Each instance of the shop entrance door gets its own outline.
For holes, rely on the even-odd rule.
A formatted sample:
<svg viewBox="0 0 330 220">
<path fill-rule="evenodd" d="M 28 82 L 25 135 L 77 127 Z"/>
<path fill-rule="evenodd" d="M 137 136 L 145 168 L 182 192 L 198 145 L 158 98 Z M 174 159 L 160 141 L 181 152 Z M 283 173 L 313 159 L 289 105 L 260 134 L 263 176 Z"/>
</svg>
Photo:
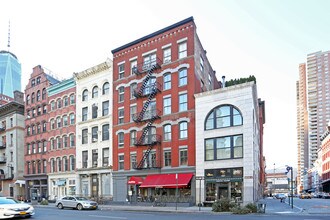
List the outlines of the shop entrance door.
<svg viewBox="0 0 330 220">
<path fill-rule="evenodd" d="M 218 196 L 218 199 L 227 199 L 229 196 L 228 190 L 228 186 L 226 185 L 220 185 L 218 188 L 218 194 L 217 192 Z"/>
</svg>

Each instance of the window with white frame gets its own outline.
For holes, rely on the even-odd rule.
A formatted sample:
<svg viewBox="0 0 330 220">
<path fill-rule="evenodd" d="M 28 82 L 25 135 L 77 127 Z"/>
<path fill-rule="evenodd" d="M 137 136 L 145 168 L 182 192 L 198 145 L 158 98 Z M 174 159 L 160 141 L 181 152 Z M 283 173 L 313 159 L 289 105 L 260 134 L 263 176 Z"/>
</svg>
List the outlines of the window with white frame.
<svg viewBox="0 0 330 220">
<path fill-rule="evenodd" d="M 70 142 L 70 147 L 74 147 L 75 145 L 75 138 L 74 134 L 70 134 L 69 136 Z"/>
<path fill-rule="evenodd" d="M 137 134 L 136 130 L 132 130 L 131 132 L 130 130 L 130 146 L 134 146 L 136 142 Z"/>
<path fill-rule="evenodd" d="M 180 166 L 187 166 L 188 164 L 188 152 L 187 148 L 180 148 L 179 152 Z"/>
<path fill-rule="evenodd" d="M 165 64 L 171 62 L 171 47 L 167 47 L 169 48 L 165 48 L 163 51 L 163 63 Z"/>
<path fill-rule="evenodd" d="M 92 127 L 92 143 L 94 143 L 98 141 L 98 127 L 96 126 L 97 127 Z"/>
<path fill-rule="evenodd" d="M 109 140 L 109 124 L 106 124 L 102 126 L 102 141 Z"/>
<path fill-rule="evenodd" d="M 70 171 L 76 170 L 75 169 L 75 158 L 72 154 L 70 157 L 69 155 L 70 161 Z"/>
<path fill-rule="evenodd" d="M 146 70 L 147 70 L 153 66 L 151 65 L 155 65 L 156 63 L 156 53 L 151 53 L 153 54 L 149 54 L 143 57 L 143 69 Z"/>
<path fill-rule="evenodd" d="M 179 125 L 179 138 L 182 139 L 186 139 L 188 135 L 188 124 L 185 120 L 184 122 L 180 122 Z"/>
<path fill-rule="evenodd" d="M 187 85 L 187 69 L 185 68 L 181 69 L 179 71 L 179 86 L 182 86 Z"/>
<path fill-rule="evenodd" d="M 164 166 L 167 167 L 171 166 L 171 151 L 169 150 L 165 150 L 164 153 Z"/>
<path fill-rule="evenodd" d="M 102 166 L 105 167 L 109 166 L 109 148 L 103 148 L 102 151 Z"/>
<path fill-rule="evenodd" d="M 136 153 L 131 153 L 130 156 L 130 161 L 131 169 L 132 169 L 136 168 L 137 164 L 137 160 Z"/>
<path fill-rule="evenodd" d="M 171 97 L 164 97 L 163 100 L 163 115 L 170 114 L 171 114 Z"/>
<path fill-rule="evenodd" d="M 98 96 L 98 86 L 94 86 L 92 90 L 92 98 L 97 98 Z"/>
<path fill-rule="evenodd" d="M 61 172 L 62 170 L 62 163 L 61 158 L 58 158 L 56 159 L 57 163 L 57 172 Z"/>
<path fill-rule="evenodd" d="M 164 82 L 163 90 L 167 90 L 171 89 L 171 73 L 168 73 L 164 74 L 163 78 Z"/>
<path fill-rule="evenodd" d="M 124 155 L 118 155 L 118 170 L 123 170 L 124 168 Z"/>
<path fill-rule="evenodd" d="M 187 57 L 187 42 L 181 42 L 183 43 L 179 43 L 178 48 L 179 46 L 179 53 L 178 55 L 179 59 Z"/>
<path fill-rule="evenodd" d="M 68 106 L 69 104 L 69 100 L 67 96 L 66 96 L 63 98 L 64 106 Z"/>
<path fill-rule="evenodd" d="M 87 101 L 88 99 L 88 91 L 89 90 L 85 89 L 82 94 L 82 101 Z"/>
<path fill-rule="evenodd" d="M 68 160 L 66 156 L 64 156 L 62 160 L 63 162 L 63 171 L 68 171 Z"/>
<path fill-rule="evenodd" d="M 88 129 L 83 129 L 82 132 L 82 144 L 87 144 L 88 142 Z"/>
<path fill-rule="evenodd" d="M 124 78 L 125 72 L 124 63 L 123 63 L 119 65 L 118 66 L 118 73 L 119 79 L 120 79 Z"/>
<path fill-rule="evenodd" d="M 133 60 L 132 62 L 131 60 L 130 67 L 131 67 L 130 70 L 131 70 L 130 74 L 133 75 L 134 74 L 134 70 L 133 72 L 134 68 L 138 67 L 137 66 L 137 60 Z"/>
<path fill-rule="evenodd" d="M 118 135 L 118 148 L 123 148 L 124 146 L 124 133 L 123 132 L 119 132 Z"/>
<path fill-rule="evenodd" d="M 102 103 L 102 116 L 105 116 L 109 114 L 109 101 L 106 101 Z"/>
<path fill-rule="evenodd" d="M 98 149 L 93 149 L 92 152 L 92 167 L 97 167 L 98 165 Z"/>
<path fill-rule="evenodd" d="M 50 120 L 51 129 L 55 129 L 55 120 L 53 119 Z"/>
<path fill-rule="evenodd" d="M 164 137 L 164 141 L 170 141 L 171 139 L 171 124 L 167 124 L 163 126 Z"/>
<path fill-rule="evenodd" d="M 110 90 L 109 85 L 108 81 L 107 83 L 106 81 L 103 85 L 102 90 L 102 94 L 104 95 L 108 95 Z"/>
<path fill-rule="evenodd" d="M 97 103 L 95 104 L 93 104 L 92 107 L 92 119 L 94 119 L 98 117 L 98 107 Z"/>
<path fill-rule="evenodd" d="M 200 69 L 203 74 L 204 71 L 204 60 L 202 56 L 200 56 Z"/>
<path fill-rule="evenodd" d="M 180 94 L 179 97 L 179 112 L 186 111 L 187 111 L 188 108 L 187 103 L 187 95 L 186 93 L 184 94 Z"/>
<path fill-rule="evenodd" d="M 65 134 L 65 136 L 63 136 L 62 140 L 63 138 L 63 148 L 67 148 L 68 146 L 68 138 Z"/>
<path fill-rule="evenodd" d="M 55 101 L 52 101 L 51 104 L 51 111 L 55 110 Z"/>
<path fill-rule="evenodd" d="M 118 102 L 124 102 L 124 95 L 125 89 L 124 91 L 124 86 L 120 86 L 122 87 L 119 87 L 118 92 Z"/>
<path fill-rule="evenodd" d="M 63 117 L 63 126 L 68 126 L 68 117 L 69 116 L 65 115 Z"/>
<path fill-rule="evenodd" d="M 124 108 L 120 108 L 119 110 L 118 108 L 118 124 L 120 124 L 124 123 Z"/>
<path fill-rule="evenodd" d="M 135 95 L 135 91 L 137 88 L 137 83 L 132 83 L 130 86 L 130 99 L 135 99 L 134 93 Z"/>
<path fill-rule="evenodd" d="M 62 101 L 63 100 L 59 99 L 57 101 L 57 107 L 59 110 L 62 106 Z"/>
<path fill-rule="evenodd" d="M 88 151 L 82 151 L 82 168 L 87 168 L 88 166 Z"/>
<path fill-rule="evenodd" d="M 70 96 L 70 104 L 75 104 L 75 96 L 76 95 L 72 94 Z"/>
<path fill-rule="evenodd" d="M 61 138 L 60 137 L 56 137 L 57 149 L 60 149 L 61 147 Z"/>
<path fill-rule="evenodd" d="M 136 117 L 137 111 L 137 107 L 135 104 L 134 106 L 130 106 L 130 122 L 133 122 L 134 119 L 138 117 Z"/>
<path fill-rule="evenodd" d="M 88 111 L 88 107 L 84 107 L 83 109 L 82 107 L 82 121 L 87 121 Z"/>
<path fill-rule="evenodd" d="M 75 123 L 75 116 L 72 112 L 70 115 L 70 125 L 76 124 Z"/>
</svg>

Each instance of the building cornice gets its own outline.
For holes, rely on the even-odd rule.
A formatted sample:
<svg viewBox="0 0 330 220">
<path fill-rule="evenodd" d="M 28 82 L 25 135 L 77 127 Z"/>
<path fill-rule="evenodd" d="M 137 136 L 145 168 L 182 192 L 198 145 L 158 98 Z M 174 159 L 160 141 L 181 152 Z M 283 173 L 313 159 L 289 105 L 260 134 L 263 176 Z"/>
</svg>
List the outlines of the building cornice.
<svg viewBox="0 0 330 220">
<path fill-rule="evenodd" d="M 85 70 L 77 73 L 73 73 L 74 77 L 76 80 L 80 80 L 96 74 L 107 70 L 112 68 L 112 61 L 111 59 L 107 59 L 107 61 L 92 67 Z"/>
</svg>

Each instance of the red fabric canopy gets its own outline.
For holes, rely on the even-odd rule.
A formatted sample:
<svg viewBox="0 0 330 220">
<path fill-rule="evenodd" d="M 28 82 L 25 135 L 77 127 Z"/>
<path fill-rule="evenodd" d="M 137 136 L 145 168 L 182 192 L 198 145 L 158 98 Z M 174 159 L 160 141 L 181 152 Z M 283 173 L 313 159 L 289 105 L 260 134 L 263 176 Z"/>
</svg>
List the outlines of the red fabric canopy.
<svg viewBox="0 0 330 220">
<path fill-rule="evenodd" d="M 143 183 L 143 178 L 141 177 L 137 177 L 133 176 L 128 180 L 128 184 L 131 185 L 139 185 Z"/>
<path fill-rule="evenodd" d="M 179 173 L 181 174 L 162 174 L 148 175 L 145 179 L 143 183 L 141 184 L 140 188 L 177 188 L 175 187 L 181 188 L 186 187 L 189 183 L 193 175 L 193 173 Z M 178 178 L 176 180 L 176 175 L 177 175 Z"/>
</svg>

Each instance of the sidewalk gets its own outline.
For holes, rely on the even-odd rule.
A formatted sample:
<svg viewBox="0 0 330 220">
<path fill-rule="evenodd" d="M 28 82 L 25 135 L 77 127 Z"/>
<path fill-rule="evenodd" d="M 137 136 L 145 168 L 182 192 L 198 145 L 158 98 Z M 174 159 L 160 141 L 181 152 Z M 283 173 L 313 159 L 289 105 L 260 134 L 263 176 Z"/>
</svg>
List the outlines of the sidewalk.
<svg viewBox="0 0 330 220">
<path fill-rule="evenodd" d="M 262 199 L 257 203 L 264 203 L 266 204 L 266 208 L 265 213 L 268 214 L 301 214 L 303 210 L 301 208 L 294 205 L 293 208 L 289 205 L 288 201 L 281 203 L 280 200 L 271 198 L 266 198 L 268 199 Z"/>
</svg>

